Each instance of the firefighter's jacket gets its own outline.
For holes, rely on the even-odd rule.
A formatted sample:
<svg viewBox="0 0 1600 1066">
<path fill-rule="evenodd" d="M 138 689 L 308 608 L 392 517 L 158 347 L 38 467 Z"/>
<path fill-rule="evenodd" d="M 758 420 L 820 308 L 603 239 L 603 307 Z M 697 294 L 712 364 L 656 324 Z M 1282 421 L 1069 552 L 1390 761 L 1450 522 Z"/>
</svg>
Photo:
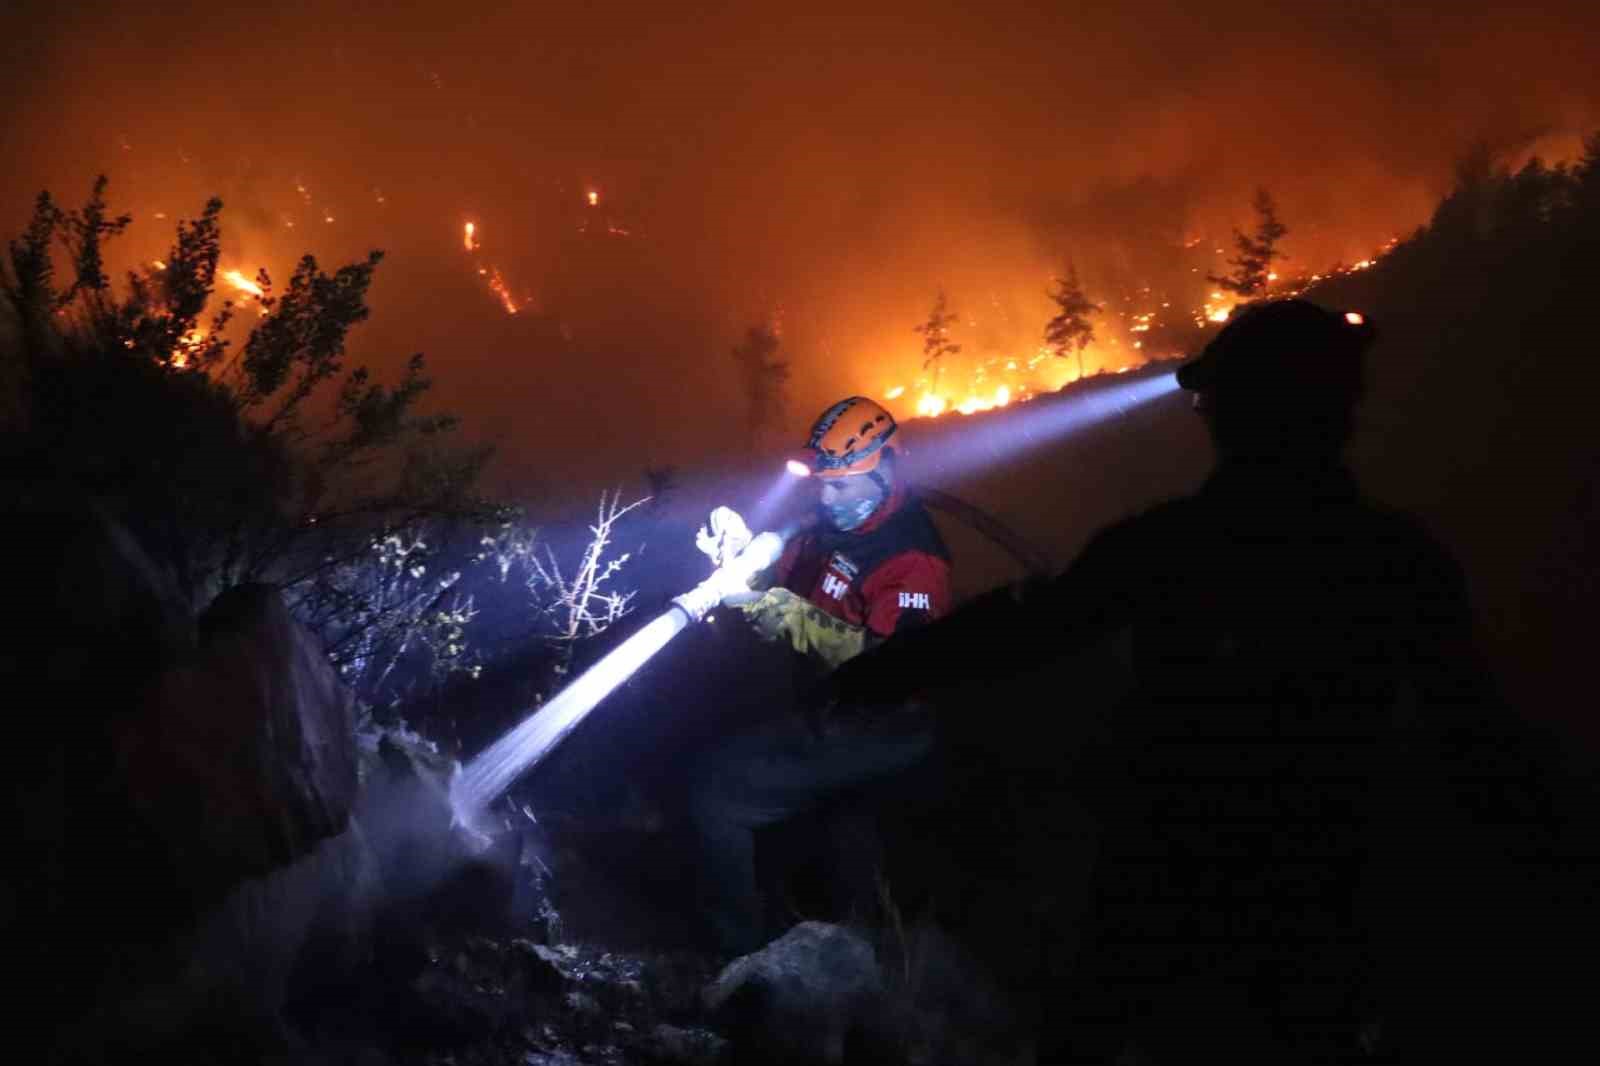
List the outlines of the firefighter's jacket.
<svg viewBox="0 0 1600 1066">
<path fill-rule="evenodd" d="M 871 637 L 884 638 L 944 616 L 950 608 L 950 556 L 943 541 L 922 504 L 898 485 L 888 501 L 858 530 L 842 531 L 816 527 L 792 539 L 772 572 L 772 586 L 790 590 L 830 616 L 850 626 L 863 628 Z"/>
</svg>

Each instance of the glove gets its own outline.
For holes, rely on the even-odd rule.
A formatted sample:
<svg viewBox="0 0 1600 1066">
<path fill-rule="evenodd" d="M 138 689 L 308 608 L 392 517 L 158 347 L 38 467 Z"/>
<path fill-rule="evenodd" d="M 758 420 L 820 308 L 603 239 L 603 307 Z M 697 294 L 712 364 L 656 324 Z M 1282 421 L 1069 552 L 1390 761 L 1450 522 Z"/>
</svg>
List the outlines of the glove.
<svg viewBox="0 0 1600 1066">
<path fill-rule="evenodd" d="M 697 532 L 696 547 L 710 558 L 715 569 L 721 571 L 728 562 L 738 557 L 753 540 L 753 536 L 739 513 L 726 506 L 719 506 L 712 511 L 706 523 Z M 756 599 L 760 593 L 752 591 L 747 579 L 733 580 L 731 576 L 727 586 L 719 590 L 719 602 L 725 606 L 740 606 Z"/>
<path fill-rule="evenodd" d="M 785 640 L 797 653 L 814 655 L 832 670 L 862 652 L 865 645 L 866 631 L 832 616 L 788 589 L 776 588 L 762 593 L 755 600 L 740 607 L 760 636 L 768 641 Z"/>
<path fill-rule="evenodd" d="M 753 538 L 749 528 L 737 511 L 725 506 L 719 506 L 711 512 L 705 525 L 700 528 L 696 537 L 696 547 L 710 558 L 714 568 L 720 568 L 740 554 Z"/>
</svg>

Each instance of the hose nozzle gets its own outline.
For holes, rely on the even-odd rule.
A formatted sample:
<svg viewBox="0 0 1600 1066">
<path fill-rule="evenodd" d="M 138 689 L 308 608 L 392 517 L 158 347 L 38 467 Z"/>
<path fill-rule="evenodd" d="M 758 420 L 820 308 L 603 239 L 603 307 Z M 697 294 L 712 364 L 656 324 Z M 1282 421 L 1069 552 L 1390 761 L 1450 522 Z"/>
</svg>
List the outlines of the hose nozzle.
<svg viewBox="0 0 1600 1066">
<path fill-rule="evenodd" d="M 704 581 L 688 592 L 674 598 L 671 602 L 681 610 L 694 622 L 700 621 L 727 597 L 749 591 L 750 581 L 759 572 L 775 564 L 783 551 L 785 540 L 779 533 L 768 531 L 758 535 L 733 559 L 716 570 Z"/>
</svg>

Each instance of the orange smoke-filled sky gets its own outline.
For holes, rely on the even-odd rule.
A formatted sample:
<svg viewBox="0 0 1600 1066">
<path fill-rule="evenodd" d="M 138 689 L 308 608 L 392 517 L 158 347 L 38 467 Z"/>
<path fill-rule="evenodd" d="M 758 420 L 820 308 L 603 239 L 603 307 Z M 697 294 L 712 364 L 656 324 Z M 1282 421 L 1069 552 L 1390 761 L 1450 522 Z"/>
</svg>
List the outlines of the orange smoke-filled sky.
<svg viewBox="0 0 1600 1066">
<path fill-rule="evenodd" d="M 123 247 L 130 257 L 159 256 L 173 225 L 214 193 L 225 198 L 226 266 L 284 276 L 305 250 L 332 266 L 377 247 L 388 251 L 354 354 L 389 369 L 417 349 L 429 355 L 440 401 L 503 446 L 497 475 L 510 483 L 633 476 L 646 465 L 702 462 L 739 440 L 740 402 L 727 352 L 748 324 L 777 319 L 794 372 L 789 432 L 839 393 L 882 390 L 915 375 L 918 339 L 911 332 L 943 285 L 963 320 L 956 337 L 972 356 L 1037 347 L 1050 277 L 1070 258 L 1100 301 L 1148 286 L 1196 306 L 1203 286 L 1181 255 L 1188 241 L 1224 247 L 1230 226 L 1248 223 L 1252 188 L 1270 187 L 1291 230 L 1285 249 L 1306 270 L 1355 259 L 1424 221 L 1465 148 L 1481 139 L 1503 159 L 1568 154 L 1600 121 L 1600 8 L 1578 1 L 1463 14 L 1456 3 L 1132 3 L 1083 12 L 1061 4 L 918 5 L 887 11 L 642 4 L 480 5 L 297 4 L 9 5 L 0 18 L 0 51 L 13 97 L 1 133 L 0 222 L 15 233 L 40 187 L 73 203 L 104 170 L 114 205 L 137 216 Z M 520 314 L 509 317 L 477 269 L 498 270 Z M 475 222 L 479 251 L 463 248 L 465 222 Z"/>
</svg>

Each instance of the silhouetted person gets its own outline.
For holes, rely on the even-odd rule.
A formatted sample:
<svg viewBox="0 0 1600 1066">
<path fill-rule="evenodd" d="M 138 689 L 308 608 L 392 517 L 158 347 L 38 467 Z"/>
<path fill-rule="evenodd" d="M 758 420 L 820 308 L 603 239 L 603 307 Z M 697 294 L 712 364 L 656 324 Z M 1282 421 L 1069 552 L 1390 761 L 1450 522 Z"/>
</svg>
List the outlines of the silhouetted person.
<svg viewBox="0 0 1600 1066">
<path fill-rule="evenodd" d="M 1382 839 L 1405 840 L 1415 810 L 1404 772 L 1393 774 L 1394 739 L 1408 718 L 1462 712 L 1483 697 L 1462 577 L 1452 560 L 1414 521 L 1365 501 L 1342 461 L 1373 330 L 1360 314 L 1329 311 L 1302 300 L 1281 300 L 1246 309 L 1178 372 L 1215 444 L 1218 465 L 1197 493 L 1103 529 L 1061 575 L 990 593 L 949 617 L 842 666 L 830 686 L 843 703 L 894 702 L 914 688 L 1006 675 L 1120 633 L 1130 634 L 1135 693 L 1116 715 L 1115 735 L 1081 759 L 1073 778 L 1102 826 L 1084 952 L 1074 989 L 1045 989 L 1055 1044 L 1047 1033 L 1040 1061 L 1107 1061 L 1130 1042 L 1158 1062 L 1319 1061 L 1359 1055 L 1360 1024 L 1377 1018 L 1373 895 L 1406 925 L 1415 906 L 1393 892 L 1373 892 L 1369 858 Z M 1059 689 L 1041 696 L 1034 713 L 1073 714 L 1072 678 L 1059 675 Z"/>
</svg>

